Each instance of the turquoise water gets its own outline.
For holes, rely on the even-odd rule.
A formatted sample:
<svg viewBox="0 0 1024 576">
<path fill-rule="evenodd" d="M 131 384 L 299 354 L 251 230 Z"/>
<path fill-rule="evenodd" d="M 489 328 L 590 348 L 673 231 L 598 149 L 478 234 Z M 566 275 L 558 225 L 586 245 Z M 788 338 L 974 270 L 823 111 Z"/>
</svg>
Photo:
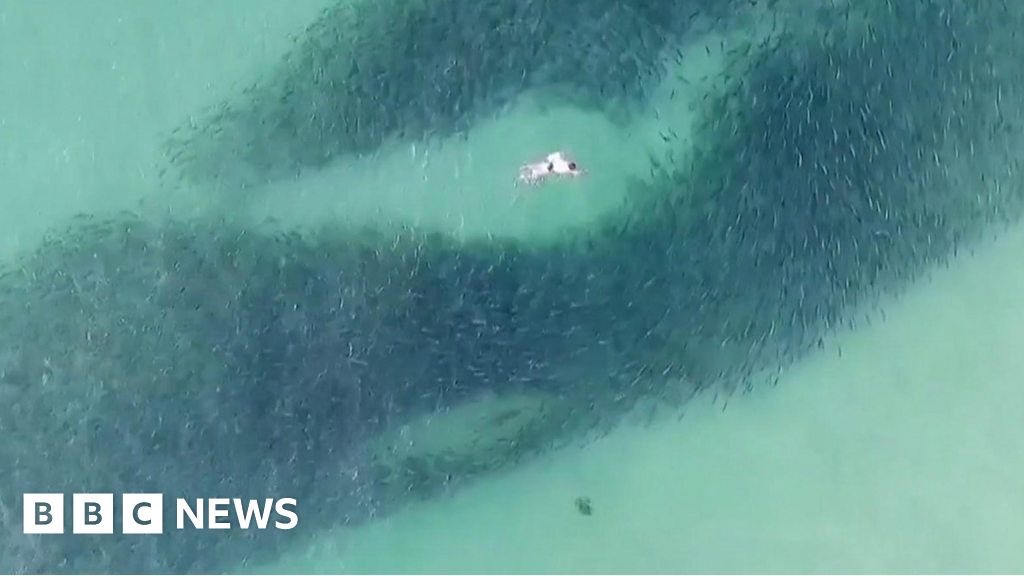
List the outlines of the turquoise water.
<svg viewBox="0 0 1024 576">
<path fill-rule="evenodd" d="M 696 400 L 681 422 L 671 418 L 648 426 L 625 426 L 590 446 L 557 452 L 516 470 L 487 479 L 446 500 L 424 503 L 365 527 L 318 535 L 266 569 L 270 572 L 598 572 L 854 572 L 1012 572 L 1020 569 L 1020 458 L 1024 438 L 1016 421 L 1024 400 L 1016 384 L 1024 362 L 1015 352 L 1021 333 L 1023 275 L 1015 263 L 1024 249 L 1024 231 L 1017 230 L 972 258 L 965 258 L 887 307 L 887 319 L 863 330 L 839 335 L 829 344 L 843 350 L 821 352 L 785 373 L 779 387 L 734 400 L 724 412 L 705 398 Z M 595 511 L 589 518 L 577 514 L 572 501 L 581 494 L 590 497 Z"/>
<path fill-rule="evenodd" d="M 1024 337 L 1024 228 L 997 226 L 941 265 L 931 265 L 902 292 L 863 303 L 868 321 L 828 332 L 821 346 L 781 369 L 778 383 L 728 397 L 705 389 L 680 410 L 636 411 L 588 443 L 578 439 L 476 476 L 427 499 L 409 498 L 368 520 L 305 525 L 265 553 L 234 550 L 215 560 L 218 570 L 290 572 L 528 572 L 1010 572 L 1023 570 L 1024 498 L 1023 360 L 1017 345 Z M 704 98 L 728 72 L 734 49 L 772 36 L 764 7 L 752 9 L 757 18 L 687 36 L 677 45 L 687 58 L 666 57 L 667 72 L 638 107 L 624 115 L 556 98 L 547 89 L 530 89 L 460 133 L 422 140 L 390 138 L 375 148 L 238 193 L 230 182 L 179 183 L 165 157 L 164 139 L 184 122 L 202 122 L 202 110 L 243 91 L 286 51 L 330 2 L 308 1 L 286 3 L 5 2 L 0 8 L 0 256 L 16 264 L 80 212 L 105 217 L 129 209 L 150 220 L 219 218 L 263 229 L 299 231 L 405 224 L 467 242 L 519 241 L 547 247 L 568 234 L 597 227 L 644 191 L 652 163 L 687 165 L 678 154 L 704 146 L 696 127 Z M 415 453 L 475 453 L 500 433 L 478 428 L 512 404 L 529 425 L 546 395 L 488 395 L 424 416 L 397 417 L 383 437 Z M 569 150 L 588 171 L 583 178 L 525 190 L 513 185 L 518 165 L 555 149 Z M 61 551 L 41 560 L 13 536 L 5 546 L 34 560 L 0 564 L 0 570 L 61 570 Z M 989 193 L 971 177 L 953 177 L 971 199 Z M 24 394 L 20 383 L 0 377 L 0 398 Z M 4 502 L 0 522 L 16 531 L 19 514 Z M 576 498 L 589 498 L 593 514 L 580 514 Z M 62 480 L 72 492 L 77 477 Z M 3 306 L 17 308 L 7 293 Z"/>
</svg>

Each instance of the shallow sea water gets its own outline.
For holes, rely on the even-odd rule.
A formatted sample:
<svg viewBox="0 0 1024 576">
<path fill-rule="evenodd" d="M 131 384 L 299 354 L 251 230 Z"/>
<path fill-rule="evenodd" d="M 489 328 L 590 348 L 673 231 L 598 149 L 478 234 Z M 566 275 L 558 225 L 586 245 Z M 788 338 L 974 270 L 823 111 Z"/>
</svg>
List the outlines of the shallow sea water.
<svg viewBox="0 0 1024 576">
<path fill-rule="evenodd" d="M 1019 385 L 1024 359 L 1018 352 L 1024 314 L 1024 269 L 1016 264 L 1024 254 L 1024 229 L 1017 229 L 972 256 L 964 256 L 886 308 L 885 316 L 863 329 L 835 336 L 826 349 L 785 372 L 778 386 L 732 399 L 724 411 L 708 398 L 697 398 L 682 420 L 662 419 L 650 425 L 626 425 L 594 444 L 550 454 L 521 468 L 486 479 L 452 497 L 419 505 L 361 528 L 319 535 L 266 571 L 397 573 L 412 572 L 643 572 L 874 572 L 1015 572 L 1024 564 L 1020 546 L 1024 439 L 1019 423 L 1024 397 Z M 590 497 L 594 514 L 581 516 L 573 505 L 578 496 Z"/>
<path fill-rule="evenodd" d="M 450 495 L 416 504 L 364 525 L 302 534 L 275 563 L 254 565 L 236 559 L 239 571 L 310 572 L 973 572 L 1024 571 L 1024 430 L 1020 419 L 1024 409 L 1024 229 L 1014 227 L 930 274 L 856 330 L 837 334 L 819 351 L 784 372 L 778 386 L 732 397 L 727 404 L 699 395 L 678 420 L 675 415 L 624 424 L 597 442 L 556 451 L 479 480 Z M 325 3 L 321 1 L 208 3 L 190 0 L 166 4 L 110 2 L 4 2 L 0 12 L 0 251 L 3 257 L 31 248 L 46 230 L 78 212 L 100 213 L 128 208 L 180 215 L 224 208 L 202 195 L 167 197 L 160 184 L 157 150 L 161 137 L 191 113 L 237 89 L 266 61 L 272 61 Z M 689 112 L 687 96 L 666 97 L 678 85 L 669 83 L 654 97 L 652 109 L 625 125 L 574 108 L 541 106 L 529 98 L 463 137 L 416 149 L 397 143 L 296 184 L 275 186 L 237 211 L 236 216 L 258 219 L 274 214 L 285 227 L 383 219 L 409 222 L 466 237 L 494 234 L 538 239 L 591 222 L 628 194 L 630 175 L 660 153 L 659 118 L 685 127 Z M 569 149 L 592 168 L 586 179 L 517 195 L 512 185 L 516 165 L 551 148 Z M 715 72 L 716 50 L 697 50 L 680 72 L 693 80 Z M 584 517 L 573 503 L 579 496 L 591 499 L 593 514 Z"/>
</svg>

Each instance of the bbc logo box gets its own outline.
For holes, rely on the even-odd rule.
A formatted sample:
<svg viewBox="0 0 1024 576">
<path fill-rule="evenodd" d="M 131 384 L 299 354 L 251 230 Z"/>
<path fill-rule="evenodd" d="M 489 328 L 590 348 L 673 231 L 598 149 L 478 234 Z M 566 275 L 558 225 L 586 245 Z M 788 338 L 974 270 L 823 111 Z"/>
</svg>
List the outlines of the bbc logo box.
<svg viewBox="0 0 1024 576">
<path fill-rule="evenodd" d="M 72 530 L 74 534 L 114 534 L 114 494 L 87 494 L 75 493 L 71 499 Z M 25 534 L 63 534 L 65 527 L 65 495 L 56 493 L 33 493 L 23 495 L 23 526 Z M 125 534 L 163 534 L 163 494 L 123 494 L 121 500 L 121 532 Z"/>
<path fill-rule="evenodd" d="M 62 534 L 64 530 L 64 493 L 36 493 L 30 494 L 26 493 L 23 497 L 23 525 L 25 534 Z"/>
</svg>

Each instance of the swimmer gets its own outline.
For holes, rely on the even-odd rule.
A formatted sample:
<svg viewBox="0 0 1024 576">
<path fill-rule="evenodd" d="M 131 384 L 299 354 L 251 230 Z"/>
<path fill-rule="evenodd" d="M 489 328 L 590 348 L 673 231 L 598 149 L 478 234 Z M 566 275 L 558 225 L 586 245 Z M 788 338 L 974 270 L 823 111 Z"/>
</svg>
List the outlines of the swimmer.
<svg viewBox="0 0 1024 576">
<path fill-rule="evenodd" d="M 579 168 L 576 162 L 559 150 L 550 154 L 543 160 L 521 166 L 519 173 L 518 183 L 533 185 L 538 184 L 552 177 L 576 177 L 582 175 L 583 171 Z"/>
</svg>

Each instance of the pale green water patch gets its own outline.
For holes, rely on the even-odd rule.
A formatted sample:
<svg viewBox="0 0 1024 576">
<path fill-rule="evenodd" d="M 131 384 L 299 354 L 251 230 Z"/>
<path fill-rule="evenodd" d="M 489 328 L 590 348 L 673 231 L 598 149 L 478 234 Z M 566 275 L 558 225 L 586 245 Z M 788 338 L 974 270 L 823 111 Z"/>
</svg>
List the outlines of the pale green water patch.
<svg viewBox="0 0 1024 576">
<path fill-rule="evenodd" d="M 0 256 L 31 248 L 44 233 L 77 213 L 100 213 L 139 208 L 190 215 L 205 210 L 209 199 L 183 189 L 168 189 L 159 172 L 166 166 L 161 148 L 168 133 L 189 118 L 252 82 L 269 61 L 276 61 L 327 0 L 275 3 L 181 1 L 171 4 L 124 1 L 80 2 L 61 0 L 42 2 L 8 2 L 0 5 L 0 113 Z"/>
</svg>

